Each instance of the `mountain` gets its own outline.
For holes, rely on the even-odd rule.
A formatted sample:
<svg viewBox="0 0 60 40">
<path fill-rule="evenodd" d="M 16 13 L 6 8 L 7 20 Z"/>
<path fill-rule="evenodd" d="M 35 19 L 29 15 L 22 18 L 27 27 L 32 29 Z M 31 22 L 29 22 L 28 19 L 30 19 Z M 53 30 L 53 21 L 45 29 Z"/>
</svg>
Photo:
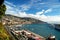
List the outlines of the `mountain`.
<svg viewBox="0 0 60 40">
<path fill-rule="evenodd" d="M 7 14 L 3 17 L 3 23 L 4 21 L 7 22 L 11 22 L 11 24 L 17 23 L 18 24 L 30 24 L 35 23 L 33 24 L 40 23 L 45 23 L 47 22 L 43 22 L 43 21 L 32 18 L 28 17 L 19 17 Z"/>
</svg>

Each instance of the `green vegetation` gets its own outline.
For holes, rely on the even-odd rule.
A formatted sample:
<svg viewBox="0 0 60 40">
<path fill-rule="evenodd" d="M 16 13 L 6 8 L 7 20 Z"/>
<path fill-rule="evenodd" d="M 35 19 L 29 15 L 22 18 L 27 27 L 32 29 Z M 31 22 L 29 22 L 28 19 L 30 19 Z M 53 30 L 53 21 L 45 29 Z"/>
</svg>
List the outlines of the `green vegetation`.
<svg viewBox="0 0 60 40">
<path fill-rule="evenodd" d="M 0 40 L 9 40 L 9 36 L 7 32 L 1 22 L 0 25 Z"/>
<path fill-rule="evenodd" d="M 5 14 L 6 8 L 7 7 L 3 4 L 4 0 L 0 0 L 0 40 L 12 40 L 10 35 L 9 35 L 4 27 L 4 25 L 2 23 L 2 18 Z"/>
<path fill-rule="evenodd" d="M 0 7 L 0 19 L 5 15 L 6 7 L 3 3 Z"/>
</svg>

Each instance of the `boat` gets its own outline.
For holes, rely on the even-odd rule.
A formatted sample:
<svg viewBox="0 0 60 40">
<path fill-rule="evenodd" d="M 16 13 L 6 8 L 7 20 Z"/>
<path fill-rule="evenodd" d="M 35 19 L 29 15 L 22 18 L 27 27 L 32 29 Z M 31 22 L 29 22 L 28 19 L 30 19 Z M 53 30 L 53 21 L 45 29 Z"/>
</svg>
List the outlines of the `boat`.
<svg viewBox="0 0 60 40">
<path fill-rule="evenodd" d="M 56 39 L 55 36 L 50 34 L 50 35 L 47 40 L 55 40 Z"/>
<path fill-rule="evenodd" d="M 55 24 L 55 29 L 59 31 L 60 31 L 60 25 L 59 24 Z"/>
</svg>

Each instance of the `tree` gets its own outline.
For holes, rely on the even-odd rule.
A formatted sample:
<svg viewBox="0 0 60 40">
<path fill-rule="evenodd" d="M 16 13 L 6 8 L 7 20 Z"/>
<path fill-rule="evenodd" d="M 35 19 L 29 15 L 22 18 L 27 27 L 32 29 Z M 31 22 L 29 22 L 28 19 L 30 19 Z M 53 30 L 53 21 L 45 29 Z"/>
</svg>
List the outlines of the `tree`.
<svg viewBox="0 0 60 40">
<path fill-rule="evenodd" d="M 2 5 L 4 1 L 5 0 L 0 0 L 0 5 Z"/>
<path fill-rule="evenodd" d="M 6 8 L 7 7 L 3 4 L 4 0 L 0 0 L 0 19 L 2 23 L 2 18 L 5 14 Z"/>
<path fill-rule="evenodd" d="M 3 18 L 1 17 L 5 15 L 6 7 L 3 3 L 0 7 L 0 18 Z"/>
</svg>

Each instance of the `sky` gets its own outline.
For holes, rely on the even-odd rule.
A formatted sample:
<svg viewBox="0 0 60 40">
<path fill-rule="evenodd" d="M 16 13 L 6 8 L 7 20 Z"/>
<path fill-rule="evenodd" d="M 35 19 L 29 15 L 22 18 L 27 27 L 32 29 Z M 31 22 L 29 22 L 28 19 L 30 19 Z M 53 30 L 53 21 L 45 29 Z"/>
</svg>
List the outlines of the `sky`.
<svg viewBox="0 0 60 40">
<path fill-rule="evenodd" d="M 9 14 L 14 15 L 20 17 L 31 17 L 36 19 L 41 20 L 45 22 L 52 23 L 56 24 L 56 23 L 60 24 L 60 0 L 5 0 L 4 3 L 6 5 L 7 11 L 6 9 L 6 14 Z"/>
</svg>

